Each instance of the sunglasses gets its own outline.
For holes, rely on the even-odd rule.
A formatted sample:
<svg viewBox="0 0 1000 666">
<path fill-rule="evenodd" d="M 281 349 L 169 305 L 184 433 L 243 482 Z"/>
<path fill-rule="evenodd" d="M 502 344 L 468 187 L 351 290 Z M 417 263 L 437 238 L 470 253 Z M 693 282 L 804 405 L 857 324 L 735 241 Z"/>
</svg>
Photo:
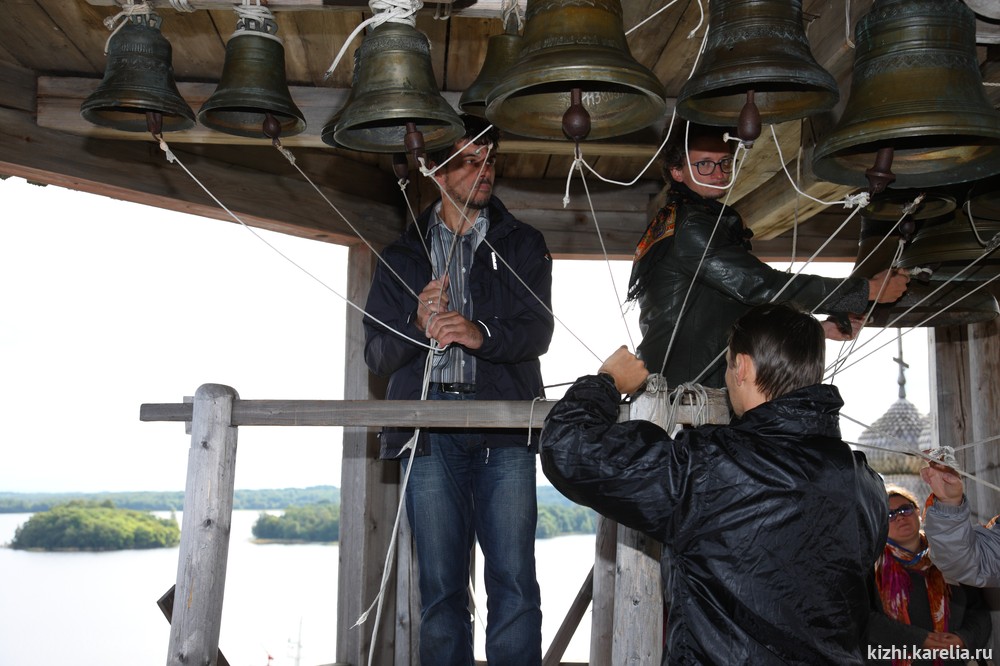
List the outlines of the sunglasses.
<svg viewBox="0 0 1000 666">
<path fill-rule="evenodd" d="M 894 522 L 899 516 L 906 517 L 912 515 L 917 508 L 911 504 L 908 504 L 888 512 L 889 522 Z"/>
</svg>

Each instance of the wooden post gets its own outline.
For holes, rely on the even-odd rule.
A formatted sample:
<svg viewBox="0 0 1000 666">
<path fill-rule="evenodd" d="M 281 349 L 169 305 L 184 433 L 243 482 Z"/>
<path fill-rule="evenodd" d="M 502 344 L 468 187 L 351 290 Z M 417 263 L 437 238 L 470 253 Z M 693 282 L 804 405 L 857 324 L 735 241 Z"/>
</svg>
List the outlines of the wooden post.
<svg viewBox="0 0 1000 666">
<path fill-rule="evenodd" d="M 932 435 L 932 446 L 951 446 L 957 448 L 972 440 L 970 420 L 972 407 L 970 403 L 968 325 L 931 328 L 928 332 L 928 346 L 930 374 L 930 395 L 934 398 L 931 403 Z M 958 464 L 965 470 L 973 469 L 974 453 L 971 449 L 959 449 L 956 453 Z"/>
<path fill-rule="evenodd" d="M 658 542 L 633 529 L 619 525 L 616 560 L 616 596 L 614 608 L 613 665 L 655 664 L 660 662 L 662 650 L 663 622 L 663 598 L 660 565 L 661 546 Z M 663 423 L 663 418 L 656 419 L 666 398 L 660 393 L 643 393 L 632 405 L 629 418 L 654 421 L 669 431 L 674 425 Z"/>
<path fill-rule="evenodd" d="M 969 326 L 969 377 L 971 388 L 971 441 L 985 440 L 1000 432 L 1000 325 L 994 320 Z M 975 446 L 975 460 L 974 475 L 994 485 L 1000 485 L 1000 447 L 994 441 Z M 1000 497 L 996 491 L 982 484 L 967 484 L 967 495 L 976 495 L 981 520 L 985 521 L 995 515 L 1000 504 Z"/>
<path fill-rule="evenodd" d="M 238 396 L 233 388 L 206 383 L 198 388 L 194 400 L 191 444 L 184 500 L 175 601 L 171 624 L 167 666 L 216 666 L 218 651 L 232 514 L 237 441 L 237 428 L 231 425 L 232 407 Z"/>
<path fill-rule="evenodd" d="M 591 643 L 590 648 L 590 666 L 613 666 L 613 634 L 615 601 L 617 536 L 619 528 L 617 523 L 603 516 L 598 516 L 597 531 L 595 546 L 595 556 L 593 590 Z"/>
<path fill-rule="evenodd" d="M 374 430 L 362 427 L 345 427 L 343 435 L 343 457 L 341 491 L 341 506 L 352 508 L 341 512 L 338 581 L 337 662 L 361 666 L 368 665 L 372 634 L 377 630 L 377 641 L 370 666 L 394 663 L 397 636 L 394 628 L 396 611 L 394 577 L 388 583 L 378 627 L 374 608 L 361 626 L 353 625 L 377 598 L 379 591 L 398 501 L 398 464 L 377 460 L 378 444 Z M 361 313 L 354 308 L 346 306 L 345 398 L 370 400 L 384 397 L 384 390 L 370 374 L 364 362 L 364 337 Z M 352 303 L 364 306 L 377 259 L 364 244 L 350 247 L 348 259 L 348 297 Z"/>
<path fill-rule="evenodd" d="M 991 321 L 969 326 L 969 377 L 971 389 L 971 441 L 980 442 L 1000 433 L 1000 323 L 995 319 Z M 978 444 L 974 449 L 975 465 L 968 468 L 976 477 L 994 485 L 1000 485 L 1000 448 L 995 440 Z M 1000 505 L 1000 493 L 985 485 L 973 482 L 965 482 L 966 496 L 976 498 L 975 503 L 979 510 L 979 522 L 985 522 L 998 512 Z M 995 591 L 988 591 L 986 597 L 990 605 L 993 628 L 992 645 L 995 654 L 1000 653 L 1000 595 Z"/>
</svg>

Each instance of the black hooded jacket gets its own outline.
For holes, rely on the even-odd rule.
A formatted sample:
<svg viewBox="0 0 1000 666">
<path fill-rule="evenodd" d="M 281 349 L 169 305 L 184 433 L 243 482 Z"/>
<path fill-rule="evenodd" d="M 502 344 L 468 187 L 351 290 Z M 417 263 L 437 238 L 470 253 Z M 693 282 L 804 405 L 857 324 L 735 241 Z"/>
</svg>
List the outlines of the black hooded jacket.
<svg viewBox="0 0 1000 666">
<path fill-rule="evenodd" d="M 864 663 L 863 641 L 868 615 L 874 604 L 873 566 L 885 543 L 888 527 L 887 504 L 883 483 L 860 452 L 853 451 L 840 439 L 838 417 L 842 401 L 835 387 L 823 384 L 806 387 L 755 407 L 725 426 L 710 425 L 684 430 L 673 440 L 658 426 L 647 421 L 616 422 L 620 395 L 607 375 L 581 377 L 549 413 L 541 438 L 541 462 L 547 478 L 568 498 L 664 543 L 664 560 L 671 567 L 670 588 L 664 592 L 670 604 L 663 664 L 829 664 L 839 666 Z"/>
</svg>

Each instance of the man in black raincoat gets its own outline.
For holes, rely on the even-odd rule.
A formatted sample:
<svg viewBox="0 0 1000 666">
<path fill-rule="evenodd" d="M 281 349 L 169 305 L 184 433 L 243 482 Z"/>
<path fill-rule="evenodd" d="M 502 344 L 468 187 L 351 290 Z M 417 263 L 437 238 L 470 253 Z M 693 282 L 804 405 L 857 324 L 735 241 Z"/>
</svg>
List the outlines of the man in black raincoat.
<svg viewBox="0 0 1000 666">
<path fill-rule="evenodd" d="M 888 529 L 887 500 L 882 479 L 840 437 L 838 418 L 843 403 L 835 386 L 822 384 L 825 345 L 823 328 L 815 318 L 785 305 L 762 305 L 749 310 L 733 327 L 727 353 L 726 383 L 735 416 L 729 424 L 684 429 L 673 439 L 660 427 L 647 421 L 617 422 L 621 394 L 637 391 L 649 373 L 642 362 L 622 347 L 605 362 L 597 375 L 580 377 L 548 415 L 541 439 L 542 468 L 552 484 L 570 499 L 662 542 L 673 573 L 665 596 L 671 600 L 662 664 L 836 664 L 864 664 L 863 637 L 873 598 L 873 566 L 884 545 Z"/>
</svg>

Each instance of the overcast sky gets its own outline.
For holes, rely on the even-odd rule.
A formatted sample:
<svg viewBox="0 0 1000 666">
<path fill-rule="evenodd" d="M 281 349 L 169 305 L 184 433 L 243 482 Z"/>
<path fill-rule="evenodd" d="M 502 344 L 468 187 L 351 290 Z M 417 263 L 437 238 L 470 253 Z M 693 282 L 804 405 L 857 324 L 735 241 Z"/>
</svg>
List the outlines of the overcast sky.
<svg viewBox="0 0 1000 666">
<path fill-rule="evenodd" d="M 5 209 L 0 255 L 0 491 L 72 491 L 183 490 L 190 441 L 181 423 L 140 423 L 140 404 L 180 402 L 204 383 L 229 384 L 245 399 L 339 399 L 343 398 L 344 304 L 347 253 L 343 247 L 262 231 L 256 231 L 315 277 L 305 274 L 241 226 L 10 178 L 0 181 L 0 199 Z M 607 263 L 555 261 L 553 306 L 559 320 L 551 352 L 542 359 L 545 384 L 565 383 L 592 371 L 621 343 L 633 348 L 639 340 L 634 309 L 627 314 L 632 338 L 620 313 Z M 341 485 L 339 428 L 241 427 L 235 487 L 268 488 Z M 866 346 L 856 358 L 889 341 L 887 346 L 840 374 L 836 381 L 846 399 L 843 413 L 870 424 L 897 399 L 894 331 Z M 926 332 L 922 329 L 904 337 L 908 397 L 923 414 L 928 412 Z M 616 261 L 612 269 L 619 294 L 626 289 L 629 263 Z M 817 264 L 809 272 L 842 274 L 846 267 Z M 856 440 L 862 428 L 844 421 L 844 438 Z M 563 394 L 561 388 L 548 391 L 551 398 Z"/>
</svg>

